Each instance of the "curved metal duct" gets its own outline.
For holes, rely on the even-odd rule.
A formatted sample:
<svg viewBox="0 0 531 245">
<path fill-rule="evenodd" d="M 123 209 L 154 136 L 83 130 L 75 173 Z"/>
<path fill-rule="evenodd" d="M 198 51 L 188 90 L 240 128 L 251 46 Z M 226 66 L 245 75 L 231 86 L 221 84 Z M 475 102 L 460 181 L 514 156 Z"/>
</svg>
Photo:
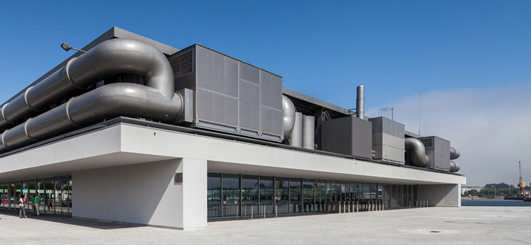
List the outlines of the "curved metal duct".
<svg viewBox="0 0 531 245">
<path fill-rule="evenodd" d="M 283 119 L 283 123 L 282 125 L 283 129 L 284 139 L 289 139 L 289 138 L 294 127 L 295 121 L 295 115 L 296 111 L 295 107 L 293 103 L 287 96 L 283 95 L 282 96 L 282 101 Z"/>
<path fill-rule="evenodd" d="M 460 168 L 454 161 L 450 161 L 450 167 L 449 171 L 452 172 L 457 172 L 461 169 Z"/>
<path fill-rule="evenodd" d="M 426 154 L 425 147 L 423 143 L 419 140 L 415 138 L 405 138 L 405 159 L 406 163 L 416 166 L 421 167 L 425 167 L 429 162 L 429 158 Z"/>
<path fill-rule="evenodd" d="M 90 85 L 106 77 L 122 73 L 128 73 L 142 75 L 147 81 L 146 85 L 159 90 L 161 95 L 171 99 L 174 93 L 173 73 L 170 65 L 165 56 L 156 48 L 150 45 L 136 40 L 126 39 L 111 39 L 101 43 L 80 56 L 69 60 L 63 67 L 27 89 L 1 107 L 0 120 L 0 131 L 24 121 L 32 114 L 45 110 L 45 105 L 58 102 L 71 96 L 77 91 L 84 89 Z"/>
<path fill-rule="evenodd" d="M 57 134 L 94 122 L 117 116 L 127 116 L 142 117 L 166 122 L 175 123 L 183 113 L 184 103 L 181 95 L 175 93 L 173 74 L 170 64 L 164 55 L 159 50 L 152 46 L 139 41 L 126 39 L 113 39 L 101 43 L 79 57 L 69 60 L 65 66 L 29 88 L 9 102 L 3 105 L 0 118 L 0 129 L 5 129 L 7 125 L 27 119 L 25 123 L 20 124 L 12 129 L 6 130 L 1 134 L 0 150 L 4 150 L 22 145 Z M 71 98 L 65 103 L 33 118 L 26 119 L 36 110 L 44 110 L 44 106 L 72 96 L 77 89 L 81 89 L 106 77 L 122 73 L 142 75 L 147 81 L 146 86 L 132 83 L 117 83 L 106 85 L 76 97 Z"/>
<path fill-rule="evenodd" d="M 47 137 L 66 132 L 73 128 L 86 125 L 92 122 L 99 121 L 119 116 L 128 116 L 141 117 L 168 122 L 176 122 L 178 118 L 183 112 L 183 104 L 182 97 L 176 94 L 170 98 L 163 95 L 159 90 L 142 85 L 127 83 L 114 83 L 96 89 L 77 97 L 71 98 L 68 102 L 57 107 L 34 118 L 28 119 L 26 122 L 6 131 L 2 135 L 2 144 L 0 144 L 0 150 L 15 147 Z"/>
<path fill-rule="evenodd" d="M 453 160 L 454 160 L 460 157 L 460 153 L 457 151 L 455 147 L 450 147 L 450 159 Z"/>
</svg>

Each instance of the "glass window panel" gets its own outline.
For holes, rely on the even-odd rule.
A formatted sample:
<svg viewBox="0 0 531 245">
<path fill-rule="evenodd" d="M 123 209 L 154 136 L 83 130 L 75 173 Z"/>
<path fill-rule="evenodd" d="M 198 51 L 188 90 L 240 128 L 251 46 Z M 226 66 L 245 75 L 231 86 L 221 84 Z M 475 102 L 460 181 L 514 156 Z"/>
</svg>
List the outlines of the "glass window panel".
<svg viewBox="0 0 531 245">
<path fill-rule="evenodd" d="M 222 216 L 239 216 L 240 194 L 240 177 L 236 175 L 222 175 L 222 206 L 223 204 L 222 212 Z"/>
<path fill-rule="evenodd" d="M 242 203 L 245 205 L 257 205 L 259 200 L 258 198 L 259 186 L 258 177 L 245 176 L 243 177 L 242 178 Z"/>
<path fill-rule="evenodd" d="M 43 195 L 41 201 L 41 202 L 43 206 L 43 213 L 51 214 L 55 213 L 54 200 L 53 202 L 55 193 L 54 183 L 52 179 L 46 179 L 44 180 L 40 180 L 39 183 L 39 189 L 43 191 Z"/>
<path fill-rule="evenodd" d="M 277 205 L 278 213 L 281 214 L 285 214 L 289 213 L 289 181 L 286 179 L 277 179 L 276 182 L 276 192 L 275 197 Z"/>
<path fill-rule="evenodd" d="M 223 176 L 223 203 L 228 205 L 229 204 L 239 204 L 240 198 L 239 181 L 239 177 L 237 176 L 230 176 L 226 175 L 228 176 Z"/>
<path fill-rule="evenodd" d="M 209 172 L 207 181 L 208 191 L 207 195 L 208 211 L 208 217 L 216 217 L 221 216 L 221 176 L 218 174 L 210 174 Z"/>
<path fill-rule="evenodd" d="M 261 177 L 260 180 L 260 201 L 261 205 L 271 205 L 273 202 L 273 191 L 274 193 L 273 184 L 273 178 L 271 177 Z"/>
<path fill-rule="evenodd" d="M 302 212 L 301 205 L 300 206 L 301 198 L 301 181 L 299 180 L 290 180 L 289 184 L 290 186 L 290 213 L 295 213 Z"/>
</svg>

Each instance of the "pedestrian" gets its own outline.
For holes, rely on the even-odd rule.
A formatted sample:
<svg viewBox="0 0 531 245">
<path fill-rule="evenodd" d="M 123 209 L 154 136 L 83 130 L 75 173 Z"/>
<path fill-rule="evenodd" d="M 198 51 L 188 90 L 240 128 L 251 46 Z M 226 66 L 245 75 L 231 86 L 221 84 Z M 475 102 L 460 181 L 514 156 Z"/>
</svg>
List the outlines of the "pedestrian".
<svg viewBox="0 0 531 245">
<path fill-rule="evenodd" d="M 37 194 L 37 196 L 36 194 L 33 200 L 34 207 L 36 215 L 39 216 L 40 214 L 39 210 L 40 198 L 41 200 L 40 195 Z"/>
<path fill-rule="evenodd" d="M 21 195 L 19 199 L 19 218 L 27 218 L 26 212 L 25 209 L 25 199 L 24 195 Z"/>
</svg>

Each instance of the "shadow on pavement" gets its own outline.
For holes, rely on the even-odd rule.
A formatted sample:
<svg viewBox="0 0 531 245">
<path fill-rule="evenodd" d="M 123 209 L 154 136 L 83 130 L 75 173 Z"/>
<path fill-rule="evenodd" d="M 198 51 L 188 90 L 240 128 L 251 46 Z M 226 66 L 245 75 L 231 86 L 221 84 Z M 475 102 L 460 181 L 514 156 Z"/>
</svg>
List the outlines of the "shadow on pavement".
<svg viewBox="0 0 531 245">
<path fill-rule="evenodd" d="M 119 229 L 126 228 L 143 227 L 147 225 L 126 223 L 122 222 L 117 222 L 96 220 L 79 218 L 75 218 L 68 216 L 62 216 L 45 214 L 45 215 L 36 216 L 28 213 L 28 219 L 39 220 L 62 223 L 71 225 L 87 227 L 99 229 Z M 18 218 L 18 211 L 10 210 L 0 210 L 0 214 L 7 215 Z"/>
</svg>

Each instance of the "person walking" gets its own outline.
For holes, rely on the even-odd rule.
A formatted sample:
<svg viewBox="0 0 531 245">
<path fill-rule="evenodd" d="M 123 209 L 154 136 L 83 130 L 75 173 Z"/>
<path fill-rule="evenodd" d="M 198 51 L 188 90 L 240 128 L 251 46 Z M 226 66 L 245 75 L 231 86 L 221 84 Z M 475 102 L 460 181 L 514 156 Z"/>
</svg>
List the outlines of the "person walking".
<svg viewBox="0 0 531 245">
<path fill-rule="evenodd" d="M 19 218 L 27 218 L 26 212 L 25 209 L 25 199 L 24 195 L 21 195 L 19 199 Z"/>
<path fill-rule="evenodd" d="M 37 194 L 33 199 L 33 202 L 35 210 L 36 215 L 39 216 L 40 214 L 39 210 L 40 198 L 41 200 L 40 195 Z"/>
</svg>

